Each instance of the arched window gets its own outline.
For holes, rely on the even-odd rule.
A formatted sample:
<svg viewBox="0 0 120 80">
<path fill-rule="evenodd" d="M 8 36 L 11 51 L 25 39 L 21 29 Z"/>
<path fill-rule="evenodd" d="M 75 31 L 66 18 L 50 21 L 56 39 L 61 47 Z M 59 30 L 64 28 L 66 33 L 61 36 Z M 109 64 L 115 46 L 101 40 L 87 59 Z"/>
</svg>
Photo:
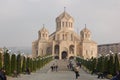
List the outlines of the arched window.
<svg viewBox="0 0 120 80">
<path fill-rule="evenodd" d="M 69 49 L 70 51 L 70 53 L 74 54 L 74 45 L 70 45 Z"/>
<path fill-rule="evenodd" d="M 59 27 L 61 27 L 61 22 L 59 22 Z"/>
<path fill-rule="evenodd" d="M 55 51 L 54 50 L 55 54 L 59 54 L 59 45 L 55 45 L 54 49 Z"/>
<path fill-rule="evenodd" d="M 66 28 L 67 26 L 67 21 L 66 23 Z"/>
<path fill-rule="evenodd" d="M 65 40 L 67 40 L 67 34 L 65 34 Z"/>
<path fill-rule="evenodd" d="M 44 38 L 44 33 L 43 36 Z"/>
<path fill-rule="evenodd" d="M 46 54 L 51 54 L 52 52 L 52 48 L 51 47 L 47 47 L 46 52 Z"/>
<path fill-rule="evenodd" d="M 59 25 L 59 23 L 57 23 L 57 28 Z"/>
<path fill-rule="evenodd" d="M 73 41 L 73 34 L 71 34 L 71 41 Z"/>
<path fill-rule="evenodd" d="M 72 27 L 72 22 L 71 24 L 71 29 Z"/>
<path fill-rule="evenodd" d="M 64 22 L 62 22 L 62 26 L 64 27 Z"/>
<path fill-rule="evenodd" d="M 63 41 L 64 39 L 64 33 L 63 35 Z"/>
<path fill-rule="evenodd" d="M 87 38 L 87 34 L 85 34 L 85 38 Z"/>
<path fill-rule="evenodd" d="M 60 36 L 61 35 L 57 34 L 57 40 L 59 40 Z"/>
<path fill-rule="evenodd" d="M 88 56 L 88 51 L 86 49 L 86 56 Z"/>
</svg>

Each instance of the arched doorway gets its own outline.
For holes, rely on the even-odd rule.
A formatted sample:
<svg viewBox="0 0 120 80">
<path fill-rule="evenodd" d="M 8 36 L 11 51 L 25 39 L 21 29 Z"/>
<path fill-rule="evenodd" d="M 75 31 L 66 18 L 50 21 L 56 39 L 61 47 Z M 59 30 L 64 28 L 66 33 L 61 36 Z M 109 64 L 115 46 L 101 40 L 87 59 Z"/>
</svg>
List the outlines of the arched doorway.
<svg viewBox="0 0 120 80">
<path fill-rule="evenodd" d="M 66 59 L 67 57 L 67 53 L 68 52 L 64 51 L 62 53 L 62 59 Z"/>
<path fill-rule="evenodd" d="M 74 54 L 74 45 L 71 45 L 69 46 L 70 54 Z"/>
<path fill-rule="evenodd" d="M 59 54 L 59 45 L 55 45 L 54 50 L 55 54 Z"/>
<path fill-rule="evenodd" d="M 74 59 L 74 56 L 70 56 L 69 59 Z"/>
<path fill-rule="evenodd" d="M 53 58 L 58 59 L 59 59 L 59 56 L 56 56 Z"/>
</svg>

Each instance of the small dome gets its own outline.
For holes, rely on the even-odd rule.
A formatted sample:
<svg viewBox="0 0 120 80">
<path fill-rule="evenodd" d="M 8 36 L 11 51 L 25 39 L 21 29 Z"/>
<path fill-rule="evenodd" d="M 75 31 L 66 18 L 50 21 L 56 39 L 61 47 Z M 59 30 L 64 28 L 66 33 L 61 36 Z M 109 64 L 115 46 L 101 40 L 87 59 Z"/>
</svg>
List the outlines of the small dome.
<svg viewBox="0 0 120 80">
<path fill-rule="evenodd" d="M 43 25 L 43 28 L 38 32 L 48 32 L 48 31 Z"/>
<path fill-rule="evenodd" d="M 60 21 L 61 19 L 66 18 L 67 20 L 72 19 L 74 21 L 72 17 L 65 11 L 63 13 L 59 15 L 56 19 L 56 21 Z"/>
<path fill-rule="evenodd" d="M 85 27 L 82 31 L 81 29 L 81 33 L 91 33 L 90 30 Z"/>
</svg>

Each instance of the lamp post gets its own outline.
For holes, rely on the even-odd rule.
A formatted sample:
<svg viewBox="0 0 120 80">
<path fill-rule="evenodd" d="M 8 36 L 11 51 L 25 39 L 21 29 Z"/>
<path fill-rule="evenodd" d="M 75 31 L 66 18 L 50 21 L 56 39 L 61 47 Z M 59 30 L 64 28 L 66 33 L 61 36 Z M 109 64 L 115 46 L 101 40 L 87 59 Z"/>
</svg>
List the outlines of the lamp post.
<svg viewBox="0 0 120 80">
<path fill-rule="evenodd" d="M 103 54 L 98 54 L 98 58 L 100 58 L 102 55 Z"/>
<path fill-rule="evenodd" d="M 120 53 L 119 51 L 118 55 L 119 61 L 120 59 Z"/>
<path fill-rule="evenodd" d="M 115 54 L 111 51 L 110 49 L 110 53 L 113 54 Z"/>
</svg>

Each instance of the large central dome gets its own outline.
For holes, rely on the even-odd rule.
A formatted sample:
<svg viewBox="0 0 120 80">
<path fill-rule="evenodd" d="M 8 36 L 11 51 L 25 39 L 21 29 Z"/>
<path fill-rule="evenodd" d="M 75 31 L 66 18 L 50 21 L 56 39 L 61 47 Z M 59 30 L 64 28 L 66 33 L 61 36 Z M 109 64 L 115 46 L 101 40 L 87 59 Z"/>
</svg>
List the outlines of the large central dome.
<svg viewBox="0 0 120 80">
<path fill-rule="evenodd" d="M 60 21 L 61 19 L 66 18 L 67 20 L 72 19 L 74 21 L 72 17 L 65 11 L 63 13 L 59 15 L 56 19 L 56 21 Z"/>
<path fill-rule="evenodd" d="M 62 30 L 60 29 L 69 30 L 73 30 L 73 25 L 74 19 L 65 11 L 59 15 L 56 19 L 56 27 L 57 25 L 56 30 Z"/>
</svg>

